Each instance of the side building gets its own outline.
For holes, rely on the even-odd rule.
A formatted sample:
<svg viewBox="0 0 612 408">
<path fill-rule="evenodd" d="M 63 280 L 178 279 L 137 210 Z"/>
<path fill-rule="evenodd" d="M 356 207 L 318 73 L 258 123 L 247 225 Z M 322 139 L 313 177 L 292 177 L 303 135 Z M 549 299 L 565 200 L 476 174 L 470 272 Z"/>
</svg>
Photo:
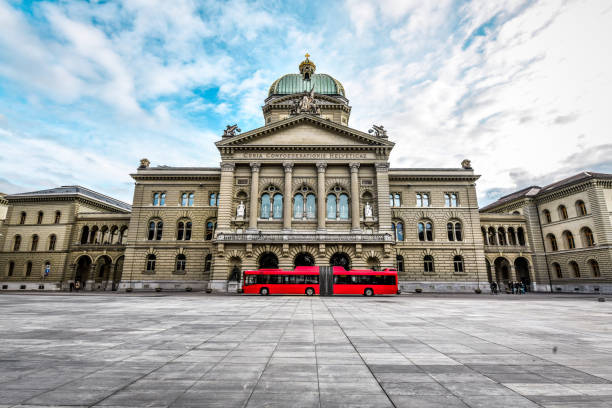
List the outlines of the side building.
<svg viewBox="0 0 612 408">
<path fill-rule="evenodd" d="M 8 206 L 6 219 L 0 228 L 0 284 L 3 290 L 17 290 L 36 289 L 53 290 L 68 289 L 76 279 L 86 288 L 116 289 L 121 278 L 122 262 L 127 236 L 127 230 L 130 214 L 130 205 L 91 190 L 78 186 L 66 186 L 52 189 L 4 196 Z"/>
<path fill-rule="evenodd" d="M 503 197 L 480 210 L 483 239 L 485 243 L 485 253 L 494 246 L 499 249 L 503 234 L 508 229 L 492 228 L 484 225 L 484 221 L 494 216 L 523 218 L 525 223 L 525 250 L 530 252 L 532 267 L 529 274 L 532 288 L 539 291 L 603 293 L 612 293 L 612 174 L 582 172 L 566 179 L 556 182 L 544 187 L 532 186 Z M 488 258 L 489 265 L 495 276 L 504 275 L 504 270 L 514 268 L 511 256 Z"/>
</svg>

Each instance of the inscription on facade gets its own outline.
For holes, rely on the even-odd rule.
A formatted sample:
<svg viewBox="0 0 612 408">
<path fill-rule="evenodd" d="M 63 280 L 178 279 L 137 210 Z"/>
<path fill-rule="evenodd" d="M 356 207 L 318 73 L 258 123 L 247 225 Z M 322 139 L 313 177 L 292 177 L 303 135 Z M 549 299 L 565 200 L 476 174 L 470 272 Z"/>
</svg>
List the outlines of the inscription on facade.
<svg viewBox="0 0 612 408">
<path fill-rule="evenodd" d="M 332 153 L 328 152 L 312 153 L 285 153 L 279 152 L 267 153 L 263 152 L 263 153 L 256 152 L 254 153 L 240 153 L 235 155 L 236 158 L 255 159 L 313 159 L 320 160 L 318 159 L 329 160 L 337 159 L 344 160 L 367 159 L 369 158 L 374 159 L 376 155 L 365 153 Z"/>
</svg>

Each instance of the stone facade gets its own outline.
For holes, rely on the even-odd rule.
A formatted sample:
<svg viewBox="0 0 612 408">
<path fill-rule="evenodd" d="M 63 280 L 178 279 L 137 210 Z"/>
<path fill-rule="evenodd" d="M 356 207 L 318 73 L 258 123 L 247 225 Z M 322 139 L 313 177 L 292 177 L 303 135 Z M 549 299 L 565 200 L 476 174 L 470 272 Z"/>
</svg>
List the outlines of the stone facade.
<svg viewBox="0 0 612 408">
<path fill-rule="evenodd" d="M 458 168 L 389 168 L 389 156 L 394 146 L 383 126 L 373 126 L 367 133 L 348 126 L 351 108 L 341 83 L 328 75 L 315 73 L 315 65 L 307 58 L 300 66 L 300 74 L 286 74 L 273 83 L 263 107 L 265 126 L 242 133 L 237 125 L 228 126 L 216 146 L 220 155 L 220 167 L 182 167 L 152 166 L 146 158 L 132 175 L 135 184 L 132 206 L 77 186 L 0 197 L 0 210 L 8 208 L 6 221 L 0 228 L 0 273 L 3 289 L 68 289 L 76 280 L 87 290 L 147 289 L 186 290 L 237 290 L 243 270 L 277 267 L 289 270 L 299 265 L 340 266 L 357 269 L 397 268 L 403 291 L 488 291 L 491 280 L 503 286 L 512 281 L 523 281 L 531 291 L 612 291 L 611 222 L 612 176 L 587 173 L 547 187 L 531 187 L 505 197 L 479 211 L 475 184 L 479 177 L 466 159 Z M 572 232 L 574 248 L 565 248 L 567 232 Z M 543 220 L 545 208 L 553 214 L 550 222 Z M 549 236 L 556 236 L 558 248 L 554 251 Z"/>
<path fill-rule="evenodd" d="M 506 218 L 511 214 L 523 220 L 527 241 L 524 251 L 530 253 L 524 256 L 530 260 L 530 271 L 533 289 L 543 291 L 612 293 L 612 175 L 588 172 L 584 172 L 544 187 L 533 186 L 501 198 L 496 202 L 481 209 L 481 222 L 485 228 L 485 221 L 494 215 L 501 214 Z M 485 246 L 491 268 L 498 274 L 505 258 L 513 266 L 513 257 L 502 253 L 494 254 Z"/>
</svg>

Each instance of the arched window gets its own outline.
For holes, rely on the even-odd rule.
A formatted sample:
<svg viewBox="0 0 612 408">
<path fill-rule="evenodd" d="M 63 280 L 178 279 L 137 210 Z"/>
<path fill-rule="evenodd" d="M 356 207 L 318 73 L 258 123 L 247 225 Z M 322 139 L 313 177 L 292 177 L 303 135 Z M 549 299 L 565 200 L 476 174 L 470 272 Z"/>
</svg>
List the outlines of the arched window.
<svg viewBox="0 0 612 408">
<path fill-rule="evenodd" d="M 447 223 L 447 230 L 448 240 L 451 241 L 462 241 L 462 226 L 460 222 L 452 222 L 452 221 Z"/>
<path fill-rule="evenodd" d="M 20 235 L 16 235 L 14 239 L 14 242 L 13 251 L 19 251 L 21 243 L 21 237 Z"/>
<path fill-rule="evenodd" d="M 397 255 L 396 258 L 396 267 L 398 272 L 400 272 L 400 273 L 405 271 L 405 267 L 404 260 L 403 256 L 399 255 Z"/>
<path fill-rule="evenodd" d="M 336 219 L 337 213 L 337 208 L 336 195 L 332 194 L 328 194 L 327 199 L 326 207 L 327 211 L 327 219 Z"/>
<path fill-rule="evenodd" d="M 157 221 L 153 220 L 149 222 L 149 223 L 147 236 L 148 240 L 160 240 L 162 239 L 163 229 L 163 223 L 161 220 Z"/>
<path fill-rule="evenodd" d="M 214 235 L 216 227 L 216 220 L 212 219 L 211 219 L 207 221 L 206 226 L 205 240 L 212 240 L 214 237 Z"/>
<path fill-rule="evenodd" d="M 525 246 L 525 244 L 526 244 L 524 231 L 522 227 L 519 227 L 517 230 L 518 242 L 520 246 Z"/>
<path fill-rule="evenodd" d="M 128 227 L 126 226 L 124 226 L 120 228 L 119 233 L 118 243 L 123 244 L 125 244 L 125 238 L 127 238 Z"/>
<path fill-rule="evenodd" d="M 519 211 L 515 211 L 511 214 L 516 215 L 520 215 L 520 212 Z"/>
<path fill-rule="evenodd" d="M 153 272 L 155 271 L 156 261 L 156 257 L 154 254 L 150 254 L 147 256 L 146 263 L 146 271 L 149 272 Z"/>
<path fill-rule="evenodd" d="M 107 242 L 106 243 L 108 232 L 108 228 L 107 226 L 103 226 L 101 230 L 101 236 L 100 243 L 102 244 L 106 244 Z"/>
<path fill-rule="evenodd" d="M 166 197 L 166 193 L 164 192 L 162 192 L 160 196 L 160 206 L 165 206 Z"/>
<path fill-rule="evenodd" d="M 507 232 L 508 238 L 508 243 L 513 246 L 517 245 L 515 229 L 513 227 L 509 227 Z"/>
<path fill-rule="evenodd" d="M 399 221 L 394 221 L 392 224 L 392 229 L 394 233 L 394 236 L 396 241 L 404 241 L 404 229 L 403 222 Z"/>
<path fill-rule="evenodd" d="M 568 219 L 568 214 L 567 209 L 564 205 L 560 205 L 558 208 L 558 211 L 560 219 Z"/>
<path fill-rule="evenodd" d="M 433 227 L 431 222 L 429 221 L 421 221 L 423 222 L 419 222 L 417 226 L 419 241 L 433 241 Z"/>
<path fill-rule="evenodd" d="M 580 200 L 577 200 L 575 206 L 576 204 L 576 212 L 578 216 L 583 216 L 587 215 L 587 210 L 584 201 Z"/>
<path fill-rule="evenodd" d="M 218 204 L 218 194 L 215 192 L 211 192 L 209 196 L 209 206 L 217 206 Z"/>
<path fill-rule="evenodd" d="M 212 266 L 212 254 L 207 254 L 205 258 L 204 272 L 206 273 L 210 273 Z"/>
<path fill-rule="evenodd" d="M 595 246 L 595 243 L 594 236 L 590 228 L 586 227 L 584 227 L 581 232 L 582 232 L 582 237 L 584 246 L 587 247 L 591 247 Z"/>
<path fill-rule="evenodd" d="M 298 191 L 294 196 L 293 207 L 293 218 L 298 219 L 312 219 L 316 218 L 316 200 L 313 191 L 310 187 L 306 185 L 302 185 Z"/>
<path fill-rule="evenodd" d="M 489 227 L 488 231 L 488 235 L 489 245 L 495 245 L 497 244 L 496 237 L 496 232 L 494 228 L 493 227 Z"/>
<path fill-rule="evenodd" d="M 26 212 L 21 212 L 20 216 L 20 220 L 19 224 L 23 225 L 24 223 L 25 225 L 26 217 Z"/>
<path fill-rule="evenodd" d="M 571 270 L 572 271 L 575 278 L 579 278 L 581 277 L 579 267 L 576 261 L 570 261 L 569 265 Z"/>
<path fill-rule="evenodd" d="M 153 194 L 153 206 L 157 206 L 159 205 L 160 193 L 157 192 Z"/>
<path fill-rule="evenodd" d="M 187 206 L 188 202 L 188 193 L 182 193 L 181 198 L 181 206 Z"/>
<path fill-rule="evenodd" d="M 26 265 L 26 269 L 25 274 L 26 277 L 30 277 L 32 272 L 32 269 L 33 265 L 31 261 L 28 261 Z"/>
<path fill-rule="evenodd" d="M 575 243 L 573 235 L 571 232 L 566 230 L 566 231 L 563 232 L 563 237 L 564 235 L 566 245 L 566 249 L 574 249 L 575 247 Z"/>
<path fill-rule="evenodd" d="M 434 260 L 432 256 L 430 255 L 427 255 L 423 257 L 424 271 L 425 272 L 433 273 L 435 271 L 434 266 Z"/>
<path fill-rule="evenodd" d="M 561 266 L 557 263 L 553 263 L 552 265 L 555 272 L 556 276 L 558 279 L 562 279 L 563 277 L 561 269 Z"/>
<path fill-rule="evenodd" d="M 499 245 L 507 245 L 505 228 L 501 227 L 499 228 L 498 229 L 498 241 Z"/>
<path fill-rule="evenodd" d="M 38 235 L 33 235 L 31 241 L 31 251 L 36 251 L 37 249 L 39 239 Z"/>
<path fill-rule="evenodd" d="M 80 243 L 82 244 L 86 244 L 88 243 L 89 235 L 89 228 L 88 226 L 84 226 L 82 229 Z"/>
<path fill-rule="evenodd" d="M 59 224 L 61 219 L 61 213 L 60 211 L 56 211 L 55 216 L 54 222 L 55 224 Z"/>
<path fill-rule="evenodd" d="M 448 207 L 457 207 L 458 205 L 458 198 L 457 193 L 446 193 L 444 194 L 445 202 L 445 206 Z"/>
<path fill-rule="evenodd" d="M 593 259 L 592 259 L 588 261 L 590 267 L 592 276 L 595 277 L 600 277 L 601 275 L 600 269 L 597 261 Z"/>
<path fill-rule="evenodd" d="M 268 219 L 270 218 L 270 214 L 271 204 L 270 196 L 268 193 L 264 193 L 261 197 L 261 218 L 264 219 Z"/>
<path fill-rule="evenodd" d="M 558 246 L 556 238 L 556 237 L 551 233 L 547 235 L 548 240 L 550 245 L 551 251 L 558 251 Z"/>
<path fill-rule="evenodd" d="M 13 276 L 15 267 L 15 263 L 14 261 L 10 261 L 9 263 L 9 267 L 7 272 L 7 276 L 9 277 Z"/>
<path fill-rule="evenodd" d="M 464 264 L 463 257 L 459 255 L 455 255 L 453 260 L 454 264 L 454 271 L 459 273 L 464 272 Z"/>
<path fill-rule="evenodd" d="M 393 206 L 396 207 L 400 207 L 401 205 L 401 195 L 398 193 L 393 193 Z"/>
<path fill-rule="evenodd" d="M 194 193 L 189 193 L 188 196 L 188 206 L 193 206 L 194 204 Z"/>
<path fill-rule="evenodd" d="M 314 194 L 307 194 L 306 199 L 306 218 L 309 219 L 315 219 L 316 217 L 316 199 Z"/>
<path fill-rule="evenodd" d="M 176 271 L 179 272 L 184 272 L 186 268 L 186 256 L 183 254 L 178 254 L 176 258 Z"/>
<path fill-rule="evenodd" d="M 339 218 L 342 219 L 348 219 L 349 217 L 349 200 L 348 195 L 343 193 L 344 194 L 340 194 L 339 199 Z"/>
<path fill-rule="evenodd" d="M 43 215 L 44 215 L 42 211 L 39 211 L 38 214 L 37 220 L 37 224 L 42 224 L 43 219 Z"/>
<path fill-rule="evenodd" d="M 393 193 L 390 193 L 389 196 L 390 203 L 390 207 L 393 207 L 394 206 Z"/>
<path fill-rule="evenodd" d="M 546 208 L 543 212 L 544 220 L 545 218 L 546 223 L 551 223 L 552 221 L 551 214 L 549 210 L 547 209 Z"/>
<path fill-rule="evenodd" d="M 488 245 L 489 244 L 488 242 L 486 229 L 483 227 L 481 227 L 481 231 L 484 245 Z"/>
<path fill-rule="evenodd" d="M 50 235 L 49 240 L 49 251 L 53 251 L 55 250 L 57 238 L 56 235 Z"/>
<path fill-rule="evenodd" d="M 99 228 L 96 226 L 91 227 L 89 243 L 91 244 L 98 243 L 98 236 Z"/>
<path fill-rule="evenodd" d="M 302 194 L 299 193 L 294 196 L 293 215 L 294 219 L 302 219 L 304 216 L 304 199 Z"/>
<path fill-rule="evenodd" d="M 183 221 L 179 221 L 177 228 L 177 240 L 190 240 L 191 238 L 192 223 L 188 220 L 181 220 Z"/>
<path fill-rule="evenodd" d="M 273 218 L 276 219 L 281 219 L 283 216 L 283 195 L 279 193 L 278 193 L 274 195 L 273 200 Z"/>
</svg>

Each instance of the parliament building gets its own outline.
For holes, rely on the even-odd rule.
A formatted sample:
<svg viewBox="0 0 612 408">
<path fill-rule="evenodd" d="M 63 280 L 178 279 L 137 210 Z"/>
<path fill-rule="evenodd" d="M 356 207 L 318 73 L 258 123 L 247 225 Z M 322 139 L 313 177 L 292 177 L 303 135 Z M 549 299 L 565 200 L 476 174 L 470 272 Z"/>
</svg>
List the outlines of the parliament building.
<svg viewBox="0 0 612 408">
<path fill-rule="evenodd" d="M 180 167 L 156 166 L 143 158 L 132 176 L 135 182 L 132 206 L 81 186 L 66 186 L 46 190 L 0 196 L 0 271 L 2 290 L 65 290 L 78 281 L 85 290 L 239 290 L 242 271 L 263 268 L 291 269 L 302 265 L 339 266 L 356 269 L 397 268 L 402 291 L 457 292 L 489 291 L 489 282 L 496 281 L 502 288 L 512 281 L 521 281 L 534 291 L 612 292 L 612 174 L 584 173 L 544 188 L 531 186 L 479 210 L 476 191 L 477 176 L 468 159 L 452 168 L 390 168 L 388 158 L 395 144 L 381 125 L 365 131 L 349 127 L 351 109 L 342 84 L 330 75 L 317 73 L 315 65 L 307 56 L 296 73 L 283 75 L 272 83 L 262 107 L 265 126 L 243 132 L 235 125 L 227 127 L 216 143 L 220 156 L 220 167 Z"/>
</svg>

